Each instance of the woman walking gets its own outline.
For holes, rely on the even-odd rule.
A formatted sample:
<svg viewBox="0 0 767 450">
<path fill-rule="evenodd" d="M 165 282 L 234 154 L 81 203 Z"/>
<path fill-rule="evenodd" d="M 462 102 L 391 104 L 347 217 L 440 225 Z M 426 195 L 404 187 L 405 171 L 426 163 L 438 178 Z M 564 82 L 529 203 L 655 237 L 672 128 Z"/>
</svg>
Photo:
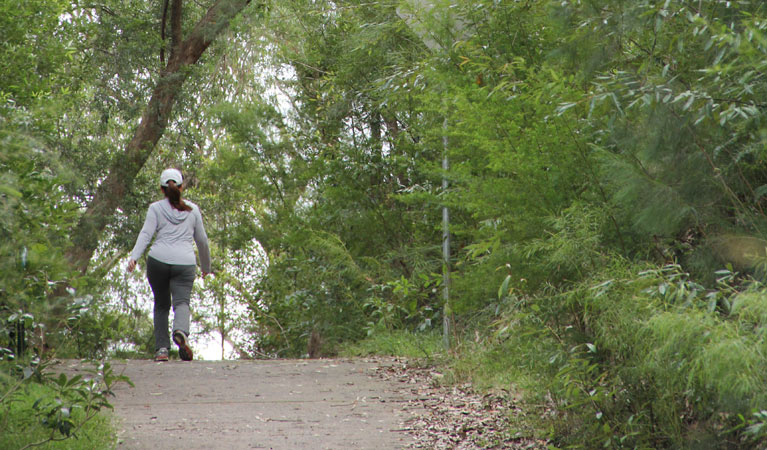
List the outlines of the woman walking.
<svg viewBox="0 0 767 450">
<path fill-rule="evenodd" d="M 147 259 L 147 277 L 154 295 L 154 321 L 155 361 L 168 361 L 168 351 L 170 344 L 168 321 L 171 305 L 174 311 L 172 340 L 178 345 L 180 358 L 185 361 L 193 360 L 193 353 L 188 344 L 188 338 L 190 327 L 190 312 L 189 301 L 196 273 L 196 260 L 193 243 L 197 245 L 203 278 L 211 272 L 210 256 L 207 237 L 199 208 L 194 204 L 181 198 L 183 187 L 182 173 L 176 169 L 167 169 L 162 172 L 160 179 L 161 189 L 165 196 L 163 200 L 152 203 L 149 207 L 144 224 L 133 249 L 127 270 L 131 272 L 136 268 L 136 264 L 156 233 L 156 238 L 150 249 Z"/>
</svg>

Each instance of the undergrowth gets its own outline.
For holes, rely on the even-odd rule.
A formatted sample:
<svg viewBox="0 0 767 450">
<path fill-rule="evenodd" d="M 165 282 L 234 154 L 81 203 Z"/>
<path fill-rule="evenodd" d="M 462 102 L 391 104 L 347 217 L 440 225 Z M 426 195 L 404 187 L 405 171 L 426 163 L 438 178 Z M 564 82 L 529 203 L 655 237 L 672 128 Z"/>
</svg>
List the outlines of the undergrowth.
<svg viewBox="0 0 767 450">
<path fill-rule="evenodd" d="M 420 358 L 431 360 L 444 354 L 441 335 L 434 332 L 420 332 L 416 333 L 402 330 L 383 330 L 375 333 L 360 341 L 346 344 L 340 351 L 341 356 L 349 357 L 378 355 L 397 356 L 412 358 Z"/>
<path fill-rule="evenodd" d="M 4 431 L 0 435 L 0 448 L 7 449 L 20 449 L 33 443 L 46 441 L 51 435 L 51 429 L 43 424 L 40 417 L 34 414 L 34 404 L 40 398 L 55 398 L 55 391 L 49 387 L 35 383 L 31 383 L 21 392 L 7 410 L 3 411 L 5 423 Z M 113 426 L 111 416 L 104 413 L 88 421 L 79 432 L 76 438 L 63 441 L 46 443 L 42 448 L 61 449 L 80 449 L 84 450 L 114 448 L 116 443 L 116 431 Z M 80 422 L 84 420 L 86 413 L 81 410 L 74 410 L 71 415 L 75 422 Z"/>
<path fill-rule="evenodd" d="M 113 385 L 119 382 L 131 383 L 124 375 L 114 375 L 109 363 L 103 363 L 88 371 L 87 375 L 68 376 L 50 369 L 50 363 L 34 360 L 27 364 L 10 361 L 0 362 L 0 440 L 0 448 L 23 449 L 38 447 L 76 449 L 113 448 L 116 444 L 116 433 L 111 421 L 111 416 L 104 413 L 113 407 L 109 402 Z"/>
<path fill-rule="evenodd" d="M 507 389 L 512 396 L 523 395 L 525 408 L 539 416 L 531 422 L 535 429 L 546 430 L 553 445 L 562 448 L 762 448 L 767 440 L 767 412 L 761 411 L 767 404 L 767 359 L 764 352 L 767 347 L 767 287 L 754 280 L 745 280 L 729 270 L 718 271 L 718 286 L 709 290 L 691 280 L 678 265 L 649 268 L 618 261 L 597 275 L 565 288 L 544 290 L 540 295 L 507 299 L 508 309 L 489 327 L 493 330 L 460 345 L 451 364 L 451 378 L 455 381 L 469 380 L 482 389 Z"/>
<path fill-rule="evenodd" d="M 443 383 L 471 382 L 478 390 L 503 392 L 527 413 L 524 417 L 513 417 L 510 424 L 516 431 L 548 438 L 552 448 L 635 448 L 716 449 L 764 448 L 767 438 L 767 285 L 725 269 L 716 273 L 716 286 L 705 287 L 695 282 L 679 265 L 641 266 L 617 258 L 590 277 L 560 288 L 548 287 L 531 296 L 508 290 L 493 314 L 483 316 L 473 327 L 464 327 L 466 333 L 448 353 L 442 349 L 441 335 L 394 331 L 376 332 L 364 340 L 347 346 L 342 353 L 346 356 L 382 354 L 424 359 L 448 366 Z"/>
</svg>

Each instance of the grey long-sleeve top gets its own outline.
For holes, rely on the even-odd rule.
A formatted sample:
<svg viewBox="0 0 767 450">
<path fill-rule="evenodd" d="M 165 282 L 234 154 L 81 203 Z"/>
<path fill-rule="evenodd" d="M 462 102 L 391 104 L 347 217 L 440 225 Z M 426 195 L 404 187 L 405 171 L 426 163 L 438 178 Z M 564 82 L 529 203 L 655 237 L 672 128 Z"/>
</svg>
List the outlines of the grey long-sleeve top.
<svg viewBox="0 0 767 450">
<path fill-rule="evenodd" d="M 156 233 L 156 238 L 149 251 L 149 256 L 166 264 L 189 265 L 196 265 L 196 259 L 192 242 L 196 243 L 199 253 L 201 271 L 211 273 L 211 265 L 208 241 L 199 207 L 188 200 L 183 201 L 191 207 L 193 211 L 179 211 L 172 207 L 167 197 L 160 201 L 152 203 L 149 207 L 143 227 L 138 237 L 131 254 L 132 260 L 138 260 Z"/>
</svg>

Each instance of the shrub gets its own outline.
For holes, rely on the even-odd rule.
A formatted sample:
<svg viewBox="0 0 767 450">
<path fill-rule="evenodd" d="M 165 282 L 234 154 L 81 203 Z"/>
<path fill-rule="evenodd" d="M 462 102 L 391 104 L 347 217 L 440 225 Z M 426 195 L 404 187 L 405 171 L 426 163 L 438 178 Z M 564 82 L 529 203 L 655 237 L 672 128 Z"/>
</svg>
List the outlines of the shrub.
<svg viewBox="0 0 767 450">
<path fill-rule="evenodd" d="M 108 399 L 115 383 L 122 382 L 132 383 L 127 377 L 115 375 L 109 363 L 102 363 L 90 370 L 88 376 L 76 375 L 70 377 L 62 373 L 56 374 L 50 371 L 50 363 L 35 360 L 28 364 L 0 362 L 0 448 L 29 448 L 47 444 L 54 447 L 63 441 L 68 441 L 63 448 L 102 448 L 114 445 L 114 431 L 108 419 L 101 412 L 106 409 L 113 409 Z M 86 438 L 81 444 L 78 438 Z"/>
<path fill-rule="evenodd" d="M 758 443 L 762 433 L 760 410 L 767 400 L 767 361 L 761 349 L 765 347 L 763 327 L 765 287 L 756 281 L 745 281 L 736 290 L 731 283 L 735 275 L 723 270 L 718 288 L 707 289 L 695 283 L 676 265 L 648 269 L 618 261 L 597 276 L 562 290 L 516 302 L 496 327 L 499 337 L 517 340 L 523 351 L 540 345 L 539 339 L 549 344 L 533 358 L 528 358 L 530 372 L 544 380 L 538 394 L 549 393 L 557 411 L 556 419 L 548 423 L 558 444 L 586 448 L 602 446 L 621 448 L 740 448 Z"/>
</svg>

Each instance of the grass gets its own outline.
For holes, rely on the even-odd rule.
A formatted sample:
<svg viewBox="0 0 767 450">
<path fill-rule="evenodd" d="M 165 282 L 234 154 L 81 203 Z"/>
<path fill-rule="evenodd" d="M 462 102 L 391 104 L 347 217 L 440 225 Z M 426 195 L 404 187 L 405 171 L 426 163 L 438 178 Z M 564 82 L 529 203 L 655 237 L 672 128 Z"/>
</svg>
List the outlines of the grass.
<svg viewBox="0 0 767 450">
<path fill-rule="evenodd" d="M 534 380 L 530 379 L 529 371 L 521 370 L 524 356 L 518 353 L 518 349 L 504 343 L 483 341 L 479 343 L 473 342 L 462 342 L 455 350 L 454 356 L 449 363 L 450 368 L 449 375 L 452 382 L 471 382 L 474 387 L 481 390 L 499 390 L 514 392 L 529 385 L 534 384 Z"/>
<path fill-rule="evenodd" d="M 533 358 L 520 351 L 519 345 L 527 345 L 529 350 L 535 351 L 528 342 L 524 344 L 511 340 L 502 343 L 497 340 L 483 339 L 478 342 L 471 340 L 459 340 L 449 352 L 444 350 L 441 334 L 436 332 L 426 333 L 416 333 L 398 330 L 375 333 L 362 341 L 344 345 L 339 354 L 345 357 L 374 356 L 394 356 L 422 360 L 439 365 L 446 375 L 444 380 L 447 384 L 470 382 L 478 389 L 484 391 L 503 391 L 514 393 L 521 389 L 537 385 L 541 381 L 530 375 L 531 371 L 524 367 Z"/>
<path fill-rule="evenodd" d="M 417 333 L 400 330 L 394 330 L 374 333 L 362 341 L 347 344 L 340 350 L 340 355 L 346 357 L 373 356 L 395 356 L 414 359 L 425 359 L 431 362 L 435 361 L 447 371 L 447 382 L 452 383 L 471 382 L 480 390 L 503 390 L 513 392 L 517 388 L 536 381 L 529 378 L 530 371 L 522 370 L 526 358 L 520 354 L 512 342 L 501 343 L 484 340 L 477 342 L 470 340 L 459 340 L 450 352 L 446 352 L 443 346 L 441 334 L 437 332 Z"/>
<path fill-rule="evenodd" d="M 346 357 L 381 355 L 390 356 L 397 356 L 409 358 L 424 358 L 430 360 L 445 353 L 440 334 L 434 332 L 422 333 L 417 333 L 401 331 L 386 331 L 374 333 L 362 341 L 346 344 L 340 351 L 340 355 Z"/>
<path fill-rule="evenodd" d="M 56 395 L 54 389 L 35 383 L 29 383 L 16 393 L 12 401 L 6 400 L 0 407 L 0 449 L 20 449 L 30 444 L 44 441 L 52 436 L 51 429 L 42 424 L 42 418 L 36 414 L 33 405 L 39 398 L 52 398 Z M 36 448 L 49 449 L 69 449 L 76 450 L 107 449 L 116 447 L 116 431 L 112 423 L 111 415 L 102 413 L 93 418 L 85 424 L 75 437 L 58 442 L 51 442 Z M 84 411 L 74 409 L 72 413 L 76 423 L 84 416 Z M 0 385 L 0 389 L 5 392 L 7 386 Z M 57 433 L 56 438 L 63 437 Z"/>
</svg>

